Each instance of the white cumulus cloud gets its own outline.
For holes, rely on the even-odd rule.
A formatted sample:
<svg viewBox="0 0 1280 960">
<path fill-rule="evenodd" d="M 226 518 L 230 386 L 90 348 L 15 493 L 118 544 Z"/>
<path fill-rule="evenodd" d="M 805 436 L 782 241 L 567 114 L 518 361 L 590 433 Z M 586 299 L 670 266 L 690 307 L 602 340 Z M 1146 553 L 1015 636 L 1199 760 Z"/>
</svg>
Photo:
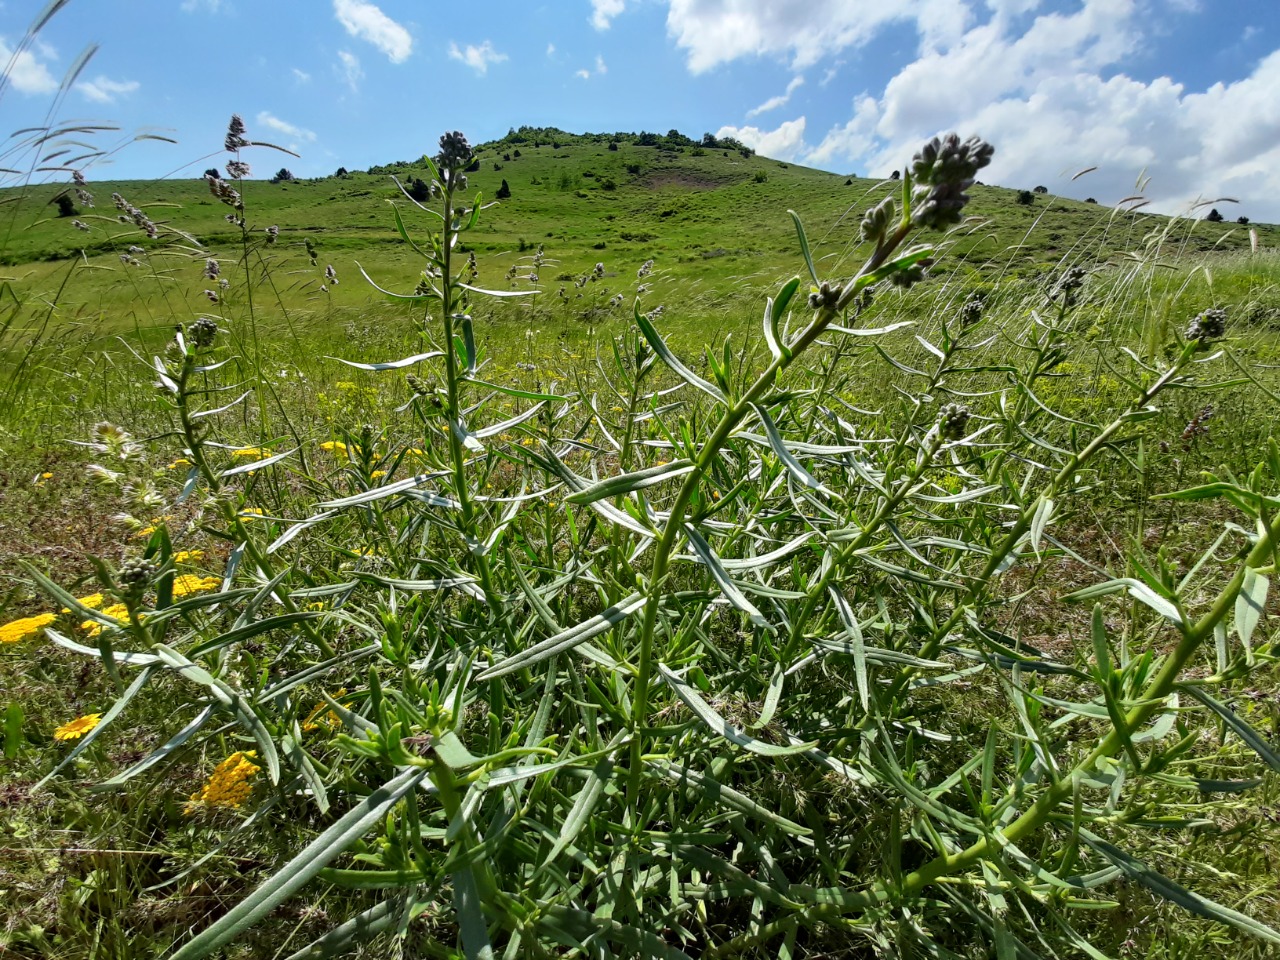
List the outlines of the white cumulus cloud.
<svg viewBox="0 0 1280 960">
<path fill-rule="evenodd" d="M 758 0 L 669 0 L 667 32 L 686 53 L 689 69 L 697 74 L 744 56 L 790 57 L 793 70 L 803 70 L 832 53 L 866 43 L 882 26 L 894 21 L 913 18 L 927 9 L 941 30 L 946 26 L 946 17 L 938 11 L 957 6 L 956 0 L 771 0 L 767 4 Z"/>
<path fill-rule="evenodd" d="M 796 160 L 806 149 L 804 138 L 806 123 L 806 117 L 802 116 L 794 120 L 785 121 L 772 131 L 762 130 L 754 126 L 722 126 L 716 134 L 717 138 L 732 137 L 766 157 L 782 160 Z"/>
<path fill-rule="evenodd" d="M 1280 49 L 1259 61 L 1246 78 L 1196 91 L 1168 76 L 1139 81 L 1119 71 L 1131 55 L 1142 48 L 1151 29 L 1147 6 L 1137 0 L 1084 0 L 1073 12 L 1042 12 L 1036 0 L 987 0 L 992 16 L 953 39 L 931 46 L 922 40 L 919 58 L 903 67 L 879 90 L 858 95 L 846 122 L 833 126 L 804 159 L 830 169 L 857 169 L 878 176 L 902 166 L 925 138 L 947 130 L 980 135 L 996 146 L 996 158 L 982 179 L 1012 187 L 1048 186 L 1052 192 L 1111 203 L 1133 193 L 1139 175 L 1151 178 L 1145 192 L 1154 211 L 1179 214 L 1200 198 L 1240 197 L 1240 212 L 1262 222 L 1280 219 Z M 1099 169 L 1074 182 L 1069 179 L 1078 171 L 1095 166 Z"/>
<path fill-rule="evenodd" d="M 17 91 L 24 94 L 37 94 L 50 93 L 58 89 L 59 83 L 51 74 L 45 64 L 29 50 L 23 50 L 14 60 L 14 49 L 9 46 L 4 39 L 0 37 L 0 64 L 9 65 L 8 82 Z"/>
<path fill-rule="evenodd" d="M 460 48 L 456 42 L 451 41 L 448 52 L 450 58 L 464 63 L 481 75 L 486 73 L 489 65 L 508 60 L 508 55 L 499 52 L 494 48 L 489 40 L 485 40 L 479 45 L 468 45 L 464 48 Z"/>
<path fill-rule="evenodd" d="M 295 67 L 291 69 L 296 80 L 300 83 L 309 83 L 311 79 L 311 75 L 307 72 Z"/>
<path fill-rule="evenodd" d="M 609 29 L 611 25 L 611 20 L 623 12 L 625 7 L 625 0 L 591 0 L 593 10 L 592 13 L 591 22 L 594 28 L 601 31 Z"/>
<path fill-rule="evenodd" d="M 338 55 L 340 65 L 339 72 L 349 87 L 354 92 L 358 90 L 360 81 L 365 77 L 359 59 L 349 51 L 339 50 Z"/>
<path fill-rule="evenodd" d="M 412 51 L 413 41 L 407 29 L 389 17 L 375 4 L 366 0 L 333 0 L 333 8 L 337 18 L 350 36 L 369 42 L 380 50 L 393 63 L 400 63 L 407 59 Z"/>
<path fill-rule="evenodd" d="M 98 103 L 111 103 L 121 96 L 126 96 L 138 90 L 141 84 L 136 81 L 120 81 L 112 80 L 102 74 L 91 80 L 80 81 L 75 84 L 75 89 L 89 100 Z"/>
<path fill-rule="evenodd" d="M 311 142 L 316 141 L 316 134 L 312 131 L 295 125 L 277 117 L 268 111 L 263 110 L 257 114 L 256 121 L 260 125 L 282 134 L 290 139 Z"/>
<path fill-rule="evenodd" d="M 805 83 L 803 76 L 796 76 L 789 83 L 784 94 L 775 96 L 770 98 L 756 107 L 748 111 L 746 115 L 749 119 L 759 115 L 779 108 L 787 104 L 795 90 Z"/>
</svg>

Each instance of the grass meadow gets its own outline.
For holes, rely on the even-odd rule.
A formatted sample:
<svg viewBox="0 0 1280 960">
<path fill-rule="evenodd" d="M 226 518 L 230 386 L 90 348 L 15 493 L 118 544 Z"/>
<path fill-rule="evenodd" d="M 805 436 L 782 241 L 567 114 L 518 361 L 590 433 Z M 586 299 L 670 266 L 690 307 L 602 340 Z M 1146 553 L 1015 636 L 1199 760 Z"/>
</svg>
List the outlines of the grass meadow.
<svg viewBox="0 0 1280 960">
<path fill-rule="evenodd" d="M 4 718 L 0 784 L 0 955 L 20 957 L 657 957 L 1268 958 L 1280 943 L 1280 778 L 1275 526 L 1280 500 L 1280 262 L 1275 229 L 1146 215 L 1137 198 L 1114 208 L 974 184 L 967 209 L 945 206 L 986 165 L 981 143 L 933 142 L 889 180 L 836 176 L 684 139 L 523 129 L 476 149 L 450 135 L 420 160 L 315 180 L 224 179 L 227 161 L 288 165 L 233 124 L 214 179 L 82 184 L 73 215 L 55 211 L 73 182 L 18 184 L 0 193 L 0 672 Z"/>
</svg>

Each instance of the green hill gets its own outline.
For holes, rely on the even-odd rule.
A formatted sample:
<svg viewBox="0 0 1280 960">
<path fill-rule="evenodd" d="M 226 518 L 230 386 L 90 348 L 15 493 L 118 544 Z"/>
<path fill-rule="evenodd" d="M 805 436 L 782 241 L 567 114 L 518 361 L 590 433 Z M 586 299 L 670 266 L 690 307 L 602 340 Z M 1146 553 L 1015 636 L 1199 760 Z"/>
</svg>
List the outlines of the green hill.
<svg viewBox="0 0 1280 960">
<path fill-rule="evenodd" d="M 898 185 L 866 178 L 842 176 L 758 156 L 728 140 L 705 145 L 675 135 L 574 134 L 552 129 L 522 129 L 481 147 L 480 168 L 469 174 L 472 196 L 492 200 L 505 181 L 511 196 L 485 213 L 466 245 L 477 254 L 481 285 L 504 287 L 509 269 L 542 245 L 548 262 L 537 282 L 547 292 L 603 262 L 609 276 L 629 279 L 645 260 L 655 259 L 667 281 L 698 281 L 698 293 L 717 301 L 796 272 L 794 231 L 786 210 L 797 210 L 807 227 L 823 272 L 836 276 L 851 262 L 860 213 Z M 207 252 L 234 265 L 242 238 L 203 179 L 90 182 L 95 207 L 78 206 L 76 217 L 57 217 L 54 201 L 68 186 L 52 184 L 0 191 L 0 273 L 32 295 L 47 296 L 60 289 L 71 315 L 96 316 L 103 330 L 140 323 L 138 270 L 120 262 L 134 244 L 148 252 L 146 267 L 171 279 L 164 312 L 184 302 L 193 313 L 208 309 L 201 272 Z M 381 297 L 358 277 L 357 262 L 389 289 L 409 290 L 416 284 L 418 265 L 399 236 L 386 201 L 398 201 L 411 231 L 419 216 L 392 181 L 393 175 L 407 187 L 427 171 L 422 161 L 394 163 L 362 172 L 283 182 L 242 181 L 248 223 L 256 232 L 277 225 L 280 239 L 269 251 L 279 298 L 296 309 L 362 307 Z M 976 185 L 969 220 L 950 235 L 954 248 L 938 269 L 947 272 L 1033 276 L 1064 262 L 1099 262 L 1141 247 L 1150 236 L 1163 236 L 1167 255 L 1248 248 L 1249 231 L 1234 224 L 1180 221 L 1035 193 L 1023 204 L 1016 189 Z M 132 223 L 118 223 L 113 193 L 137 207 L 161 227 L 159 238 L 149 239 Z M 68 262 L 91 268 L 92 280 L 62 289 Z M 245 155 L 262 174 L 280 160 L 274 153 L 250 150 Z M 323 268 L 332 263 L 342 283 L 320 295 Z M 1255 227 L 1262 245 L 1274 246 L 1280 236 L 1275 226 Z"/>
</svg>

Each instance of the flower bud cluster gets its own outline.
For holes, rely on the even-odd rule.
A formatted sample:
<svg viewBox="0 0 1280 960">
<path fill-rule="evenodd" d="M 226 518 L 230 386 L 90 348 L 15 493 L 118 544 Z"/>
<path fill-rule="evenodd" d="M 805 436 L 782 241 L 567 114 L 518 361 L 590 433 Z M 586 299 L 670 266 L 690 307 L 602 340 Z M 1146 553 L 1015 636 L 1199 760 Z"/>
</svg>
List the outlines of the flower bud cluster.
<svg viewBox="0 0 1280 960">
<path fill-rule="evenodd" d="M 211 347 L 218 332 L 218 327 L 215 321 L 207 318 L 200 318 L 190 325 L 187 332 L 188 338 L 197 348 L 202 349 Z"/>
<path fill-rule="evenodd" d="M 862 240 L 866 242 L 881 243 L 896 215 L 896 203 L 892 197 L 887 197 L 866 213 L 861 224 L 860 231 Z"/>
<path fill-rule="evenodd" d="M 981 297 L 975 294 L 967 299 L 959 311 L 959 318 L 962 328 L 969 328 L 981 320 L 984 307 L 984 303 Z"/>
<path fill-rule="evenodd" d="M 915 225 L 940 229 L 960 221 L 960 213 L 970 200 L 965 190 L 973 185 L 977 171 L 989 164 L 995 148 L 976 136 L 962 142 L 957 134 L 951 133 L 942 138 L 931 139 L 913 158 L 912 173 L 916 183 L 912 219 Z"/>
<path fill-rule="evenodd" d="M 951 441 L 959 440 L 965 436 L 972 413 L 966 405 L 951 403 L 942 407 L 939 414 L 939 430 L 944 439 Z"/>
<path fill-rule="evenodd" d="M 1193 319 L 1186 332 L 1186 340 L 1197 341 L 1203 344 L 1213 340 L 1221 339 L 1225 334 L 1227 315 L 1225 310 L 1220 308 L 1209 308 Z"/>
<path fill-rule="evenodd" d="M 1079 266 L 1073 266 L 1064 271 L 1050 290 L 1048 296 L 1051 301 L 1061 300 L 1063 306 L 1068 307 L 1074 306 L 1078 300 L 1078 291 L 1083 287 L 1087 274 L 1084 268 Z"/>
<path fill-rule="evenodd" d="M 809 292 L 808 305 L 811 310 L 817 310 L 826 308 L 834 309 L 839 301 L 841 289 L 837 287 L 833 288 L 829 282 L 823 281 L 816 291 Z"/>
<path fill-rule="evenodd" d="M 471 162 L 473 158 L 473 152 L 464 134 L 459 131 L 452 131 L 442 135 L 439 140 L 440 151 L 437 155 L 436 162 L 441 171 L 452 171 L 465 169 Z"/>
<path fill-rule="evenodd" d="M 917 261 L 892 273 L 889 278 L 891 285 L 901 288 L 906 289 L 920 282 L 925 278 L 928 268 L 933 265 L 934 259 L 926 258 Z"/>
<path fill-rule="evenodd" d="M 124 562 L 117 573 L 117 580 L 120 591 L 125 597 L 140 597 L 145 591 L 157 568 L 156 564 L 144 559 L 132 559 Z"/>
<path fill-rule="evenodd" d="M 226 163 L 225 167 L 228 179 L 239 180 L 249 177 L 251 173 L 251 168 L 248 163 L 240 160 L 231 160 Z"/>
</svg>

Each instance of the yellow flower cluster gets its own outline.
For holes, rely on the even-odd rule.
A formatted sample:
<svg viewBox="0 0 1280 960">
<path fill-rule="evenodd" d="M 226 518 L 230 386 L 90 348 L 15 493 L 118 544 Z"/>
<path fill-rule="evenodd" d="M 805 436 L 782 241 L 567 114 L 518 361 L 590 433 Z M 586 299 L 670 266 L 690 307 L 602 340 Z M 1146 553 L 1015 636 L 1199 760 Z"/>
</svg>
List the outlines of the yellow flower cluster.
<svg viewBox="0 0 1280 960">
<path fill-rule="evenodd" d="M 196 562 L 204 558 L 204 551 L 197 549 L 194 550 L 180 551 L 173 555 L 173 561 L 178 564 L 189 563 Z"/>
<path fill-rule="evenodd" d="M 326 452 L 333 453 L 346 454 L 348 449 L 345 443 L 338 441 L 327 441 L 320 444 L 320 449 Z"/>
<path fill-rule="evenodd" d="M 238 809 L 248 797 L 252 790 L 251 778 L 261 770 L 260 766 L 252 762 L 257 751 L 234 752 L 216 767 L 206 784 L 190 796 L 184 812 L 190 815 L 200 807 Z"/>
<path fill-rule="evenodd" d="M 128 609 L 126 605 L 117 603 L 105 608 L 101 612 L 106 616 L 111 618 L 122 624 L 128 619 Z M 91 638 L 99 635 L 106 625 L 94 620 L 83 620 L 80 626 Z"/>
<path fill-rule="evenodd" d="M 15 620 L 0 626 L 0 643 L 15 643 L 36 635 L 45 627 L 53 623 L 56 619 L 55 615 L 47 613 Z"/>
<path fill-rule="evenodd" d="M 259 447 L 247 447 L 233 450 L 231 456 L 236 458 L 253 459 L 264 459 L 270 455 L 270 451 Z"/>
<path fill-rule="evenodd" d="M 175 599 L 195 594 L 216 590 L 220 587 L 222 582 L 220 578 L 211 576 L 203 578 L 195 575 L 187 574 L 175 577 L 173 585 L 172 594 Z"/>
<path fill-rule="evenodd" d="M 262 518 L 263 512 L 260 508 L 250 507 L 246 507 L 240 511 L 238 515 L 240 520 L 247 523 Z"/>
<path fill-rule="evenodd" d="M 339 729 L 342 725 L 341 719 L 327 703 L 322 701 L 315 706 L 301 726 L 302 732 L 310 732 Z M 335 700 L 346 694 L 346 688 L 341 688 L 332 695 Z"/>
<path fill-rule="evenodd" d="M 83 606 L 96 610 L 101 608 L 104 602 L 104 597 L 102 593 L 96 593 L 85 597 L 77 598 L 77 602 Z M 71 612 L 70 608 L 65 607 L 61 609 L 61 613 L 66 614 Z"/>
<path fill-rule="evenodd" d="M 55 730 L 53 735 L 56 740 L 64 741 L 78 739 L 93 730 L 101 720 L 101 714 L 93 713 L 78 718 L 60 726 Z"/>
</svg>

